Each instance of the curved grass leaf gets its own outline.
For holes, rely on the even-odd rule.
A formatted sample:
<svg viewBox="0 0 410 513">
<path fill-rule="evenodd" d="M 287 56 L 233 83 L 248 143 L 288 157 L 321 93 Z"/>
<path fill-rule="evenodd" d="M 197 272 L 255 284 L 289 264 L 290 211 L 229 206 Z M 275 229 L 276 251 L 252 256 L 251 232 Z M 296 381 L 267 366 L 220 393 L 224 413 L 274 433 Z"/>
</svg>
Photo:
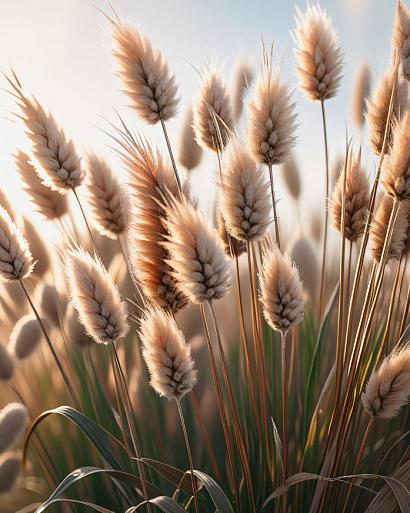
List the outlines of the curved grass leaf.
<svg viewBox="0 0 410 513">
<path fill-rule="evenodd" d="M 53 504 L 60 503 L 77 504 L 89 507 L 100 513 L 117 513 L 113 511 L 98 505 L 88 502 L 79 500 L 71 499 L 56 499 L 51 503 Z M 38 509 L 36 512 L 37 513 Z"/>
<path fill-rule="evenodd" d="M 221 488 L 212 477 L 205 473 L 194 469 L 195 476 L 200 480 L 207 491 L 219 513 L 234 513 L 231 505 L 225 494 Z"/>
<path fill-rule="evenodd" d="M 125 459 L 130 460 L 130 456 L 125 446 L 111 434 L 103 428 L 83 414 L 71 407 L 67 406 L 62 406 L 57 408 L 44 412 L 34 421 L 27 434 L 24 445 L 23 452 L 23 461 L 25 461 L 30 440 L 35 430 L 40 423 L 48 417 L 52 415 L 60 415 L 77 426 L 90 441 L 110 467 L 118 469 L 122 469 L 121 460 Z M 120 454 L 121 458 L 117 458 Z"/>
<path fill-rule="evenodd" d="M 146 458 L 142 458 L 141 461 L 146 465 L 154 470 L 163 477 L 169 482 L 181 489 L 187 493 L 192 495 L 192 486 L 190 476 L 185 472 L 170 465 L 152 459 Z"/>
<path fill-rule="evenodd" d="M 147 504 L 147 502 L 156 506 L 165 513 L 186 513 L 185 509 L 175 500 L 167 496 L 159 496 L 148 500 L 150 501 L 145 501 L 134 507 L 128 509 L 125 513 L 133 513 L 137 511 L 141 507 Z"/>
<path fill-rule="evenodd" d="M 402 482 L 393 477 L 374 474 L 362 474 L 348 475 L 332 478 L 326 477 L 311 473 L 303 472 L 302 473 L 296 474 L 286 480 L 285 484 L 276 489 L 265 501 L 262 508 L 266 507 L 271 501 L 283 495 L 290 487 L 300 483 L 312 480 L 318 480 L 330 482 L 346 482 L 356 478 L 361 479 L 383 479 L 390 488 L 399 506 L 402 513 L 408 513 L 410 510 L 410 492 Z M 357 486 L 354 482 L 353 485 Z M 367 489 L 369 491 L 373 490 Z"/>
</svg>

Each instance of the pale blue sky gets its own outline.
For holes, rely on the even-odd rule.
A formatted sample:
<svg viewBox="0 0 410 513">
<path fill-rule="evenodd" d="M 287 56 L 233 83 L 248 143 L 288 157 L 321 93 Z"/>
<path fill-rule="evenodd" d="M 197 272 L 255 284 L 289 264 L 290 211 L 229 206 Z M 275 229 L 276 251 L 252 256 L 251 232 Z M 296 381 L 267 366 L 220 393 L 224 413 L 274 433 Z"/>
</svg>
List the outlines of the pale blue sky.
<svg viewBox="0 0 410 513">
<path fill-rule="evenodd" d="M 119 83 L 113 72 L 115 68 L 111 55 L 111 43 L 106 22 L 95 6 L 108 10 L 104 0 L 0 0 L 0 70 L 5 71 L 12 65 L 24 84 L 55 116 L 78 147 L 80 152 L 88 148 L 103 152 L 110 157 L 109 140 L 97 128 L 107 128 L 104 118 L 114 120 L 113 108 L 118 109 L 130 125 L 143 130 L 149 138 L 162 144 L 158 128 L 145 128 L 125 106 L 126 102 L 118 91 Z M 294 70 L 293 44 L 290 32 L 294 27 L 294 1 L 206 0 L 113 0 L 113 5 L 122 18 L 135 23 L 161 48 L 178 80 L 182 97 L 181 113 L 194 96 L 198 80 L 189 63 L 202 64 L 212 59 L 221 64 L 224 75 L 229 82 L 234 65 L 241 56 L 256 68 L 261 48 L 261 34 L 267 42 L 275 40 L 277 58 L 284 57 L 283 73 L 295 88 L 299 122 L 297 153 L 307 189 L 315 192 L 323 186 L 322 139 L 319 105 L 308 102 L 298 91 Z M 395 4 L 395 0 L 324 0 L 320 3 L 330 14 L 339 36 L 345 56 L 345 74 L 339 96 L 327 103 L 331 155 L 344 147 L 345 123 L 353 134 L 348 96 L 351 91 L 355 73 L 362 60 L 368 60 L 375 82 L 388 63 Z M 1 171 L 0 184 L 24 207 L 23 196 L 14 192 L 16 185 L 11 155 L 17 147 L 27 147 L 20 123 L 12 123 L 0 117 L 0 157 Z M 197 188 L 211 178 L 213 159 L 205 161 L 201 171 L 194 176 Z M 11 117 L 7 112 L 15 108 L 6 93 L 0 93 L 0 116 Z M 170 125 L 171 139 L 176 139 L 181 116 Z M 306 4 L 304 0 L 296 3 L 303 9 Z M 373 165 L 372 159 L 368 156 L 368 166 Z"/>
</svg>

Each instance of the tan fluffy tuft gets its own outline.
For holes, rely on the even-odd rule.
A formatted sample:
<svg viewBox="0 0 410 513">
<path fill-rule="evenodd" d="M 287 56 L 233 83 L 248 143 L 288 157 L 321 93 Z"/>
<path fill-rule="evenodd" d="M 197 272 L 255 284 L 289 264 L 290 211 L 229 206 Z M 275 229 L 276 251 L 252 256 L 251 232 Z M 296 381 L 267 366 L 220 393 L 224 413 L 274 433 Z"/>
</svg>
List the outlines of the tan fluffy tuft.
<svg viewBox="0 0 410 513">
<path fill-rule="evenodd" d="M 297 7 L 295 19 L 296 25 L 295 38 L 298 44 L 295 52 L 297 60 L 297 73 L 300 87 L 308 99 L 324 101 L 335 96 L 339 87 L 342 75 L 343 61 L 342 51 L 338 45 L 338 38 L 330 19 L 325 11 L 318 5 L 309 5 L 303 14 Z"/>
<path fill-rule="evenodd" d="M 179 287 L 193 303 L 202 303 L 206 301 L 220 299 L 228 293 L 230 284 L 230 266 L 228 261 L 225 257 L 224 251 L 217 232 L 211 228 L 202 215 L 185 197 L 169 201 L 164 222 L 168 234 L 167 241 L 164 245 L 169 252 L 169 264 L 172 269 L 172 275 L 179 280 Z"/>
<path fill-rule="evenodd" d="M 0 411 L 0 454 L 2 454 L 6 451 L 10 450 L 17 442 L 19 442 L 27 427 L 29 419 L 26 407 L 20 403 L 10 403 Z"/>
<path fill-rule="evenodd" d="M 147 311 L 142 319 L 139 333 L 143 348 L 143 356 L 146 362 L 151 378 L 151 385 L 159 395 L 171 399 L 180 400 L 185 394 L 190 392 L 196 383 L 197 379 L 197 372 L 194 368 L 194 362 L 191 356 L 191 348 L 186 342 L 183 334 L 178 328 L 173 318 L 162 310 L 156 308 L 152 308 Z"/>
<path fill-rule="evenodd" d="M 0 384 L 1 382 L 5 383 L 9 381 L 13 378 L 15 370 L 15 365 L 14 360 L 11 355 L 6 346 L 0 343 Z"/>
<path fill-rule="evenodd" d="M 223 167 L 221 190 L 221 199 L 220 208 L 223 215 L 228 233 L 238 240 L 249 241 L 261 239 L 265 234 L 272 219 L 271 212 L 272 208 L 268 182 L 263 169 L 259 168 L 252 156 L 248 153 L 244 144 L 238 138 L 232 138 L 226 151 L 227 157 Z"/>
<path fill-rule="evenodd" d="M 260 299 L 262 303 L 265 318 L 269 325 L 275 330 L 285 333 L 291 328 L 301 322 L 304 316 L 304 307 L 303 290 L 298 271 L 287 253 L 283 255 L 278 248 L 273 246 L 264 250 L 262 269 L 260 275 Z"/>
<path fill-rule="evenodd" d="M 191 171 L 199 165 L 201 161 L 203 153 L 202 147 L 198 145 L 197 140 L 196 142 L 193 126 L 193 113 L 191 108 L 189 108 L 185 116 L 180 137 L 178 156 L 179 162 L 189 171 Z"/>
<path fill-rule="evenodd" d="M 36 318 L 31 314 L 27 314 L 19 319 L 19 320 L 15 325 L 9 337 L 8 348 L 11 354 L 18 360 L 23 360 L 29 358 L 38 347 L 43 339 L 43 334 Z M 42 319 L 42 323 L 47 322 L 46 319 Z"/>
<path fill-rule="evenodd" d="M 394 352 L 385 358 L 378 368 L 373 371 L 366 386 L 365 392 L 362 395 L 362 401 L 364 408 L 369 415 L 381 418 L 388 420 L 397 415 L 400 410 L 408 401 L 410 397 L 410 347 L 404 347 L 404 348 Z"/>
<path fill-rule="evenodd" d="M 353 94 L 352 109 L 353 119 L 356 125 L 360 129 L 362 129 L 365 123 L 366 117 L 367 100 L 370 93 L 370 84 L 371 78 L 369 66 L 365 62 L 360 68 L 357 74 L 354 87 Z"/>
<path fill-rule="evenodd" d="M 123 91 L 131 101 L 131 105 L 139 117 L 152 126 L 160 121 L 166 121 L 176 116 L 179 101 L 178 94 L 178 87 L 174 76 L 170 73 L 168 65 L 160 51 L 153 46 L 149 38 L 141 34 L 136 27 L 111 20 L 112 33 L 115 44 L 114 56 L 118 64 L 118 74 L 123 84 Z"/>
<path fill-rule="evenodd" d="M 232 93 L 233 115 L 236 122 L 240 120 L 243 111 L 244 103 L 244 98 L 253 81 L 253 72 L 251 67 L 245 62 L 242 61 L 238 63 L 235 71 L 233 92 Z"/>
<path fill-rule="evenodd" d="M 400 0 L 397 3 L 397 7 L 392 42 L 393 50 L 397 52 L 397 56 L 400 62 L 403 75 L 408 81 L 410 78 L 410 9 Z"/>
<path fill-rule="evenodd" d="M 243 241 L 229 235 L 226 228 L 226 224 L 219 206 L 216 211 L 216 227 L 224 248 L 226 256 L 230 258 L 238 257 L 246 251 L 246 243 Z"/>
<path fill-rule="evenodd" d="M 0 496 L 8 493 L 12 490 L 16 483 L 22 472 L 22 460 L 21 456 L 15 453 L 7 452 L 0 459 Z"/>
<path fill-rule="evenodd" d="M 87 332 L 96 342 L 106 344 L 122 339 L 128 333 L 127 314 L 126 304 L 122 302 L 117 288 L 103 265 L 97 258 L 93 259 L 90 255 L 83 250 L 79 249 L 66 252 L 66 270 L 70 287 L 72 303 L 78 312 L 80 320 Z"/>
<path fill-rule="evenodd" d="M 281 174 L 283 182 L 286 188 L 288 193 L 294 201 L 298 201 L 301 193 L 301 183 L 299 169 L 298 165 L 296 161 L 295 157 L 291 156 L 281 167 Z"/>
</svg>

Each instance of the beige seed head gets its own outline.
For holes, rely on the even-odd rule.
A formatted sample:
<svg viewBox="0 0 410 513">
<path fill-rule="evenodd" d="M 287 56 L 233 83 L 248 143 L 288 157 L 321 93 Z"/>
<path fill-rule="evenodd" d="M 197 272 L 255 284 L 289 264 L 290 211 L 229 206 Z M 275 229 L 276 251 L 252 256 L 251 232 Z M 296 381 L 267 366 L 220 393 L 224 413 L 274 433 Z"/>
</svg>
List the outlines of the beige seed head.
<svg viewBox="0 0 410 513">
<path fill-rule="evenodd" d="M 45 219 L 54 220 L 62 217 L 68 210 L 68 202 L 66 196 L 60 194 L 43 183 L 43 180 L 37 172 L 35 166 L 31 163 L 29 155 L 18 149 L 14 157 L 18 173 L 22 183 L 23 189 L 27 194 L 33 206 L 35 211 L 42 215 Z"/>
<path fill-rule="evenodd" d="M 0 496 L 10 492 L 15 485 L 22 472 L 22 459 L 20 455 L 13 453 L 8 452 L 3 455 L 0 459 Z"/>
<path fill-rule="evenodd" d="M 196 140 L 201 147 L 213 151 L 222 150 L 227 142 L 233 126 L 233 122 L 230 101 L 226 88 L 219 74 L 214 70 L 209 70 L 205 76 L 199 89 L 196 103 L 193 114 L 193 124 Z"/>
<path fill-rule="evenodd" d="M 15 364 L 13 359 L 6 346 L 0 343 L 0 382 L 8 382 L 13 378 L 15 370 Z"/>
<path fill-rule="evenodd" d="M 19 442 L 27 427 L 29 419 L 26 407 L 20 403 L 10 403 L 0 411 L 0 455 L 7 451 Z"/>
<path fill-rule="evenodd" d="M 392 43 L 393 51 L 397 51 L 397 56 L 401 65 L 403 75 L 408 81 L 410 78 L 410 9 L 400 0 L 397 3 L 395 22 L 393 33 Z"/>
<path fill-rule="evenodd" d="M 290 157 L 291 149 L 295 142 L 296 120 L 295 104 L 292 100 L 291 94 L 288 84 L 281 79 L 278 69 L 273 69 L 271 57 L 267 56 L 263 64 L 253 89 L 248 107 L 248 122 L 247 130 L 249 150 L 255 160 L 259 163 L 269 165 L 283 164 Z"/>
<path fill-rule="evenodd" d="M 185 394 L 190 392 L 196 383 L 197 379 L 197 372 L 194 367 L 194 362 L 191 356 L 191 348 L 186 342 L 183 334 L 178 328 L 173 318 L 162 310 L 155 308 L 150 308 L 142 319 L 139 333 L 143 347 L 143 356 L 146 362 L 151 378 L 151 385 L 159 395 L 171 399 L 180 400 Z"/>
<path fill-rule="evenodd" d="M 141 140 L 137 141 L 130 135 L 123 140 L 124 153 L 123 159 L 128 175 L 127 183 L 131 201 L 135 210 L 128 228 L 127 237 L 131 268 L 137 281 L 141 284 L 144 292 L 149 299 L 159 306 L 170 309 L 175 313 L 185 307 L 188 301 L 186 297 L 177 287 L 177 282 L 171 273 L 167 263 L 168 253 L 162 244 L 167 234 L 166 230 L 162 222 L 165 214 L 162 204 L 165 198 L 179 194 L 178 188 L 172 168 L 168 162 L 158 151 L 153 151 L 149 144 Z"/>
<path fill-rule="evenodd" d="M 125 231 L 125 220 L 123 214 L 121 199 L 122 195 L 120 183 L 111 168 L 105 160 L 95 154 L 90 153 L 87 157 L 87 197 L 93 218 L 96 225 L 101 234 L 113 239 L 119 238 L 117 236 Z"/>
<path fill-rule="evenodd" d="M 386 357 L 377 369 L 373 370 L 362 396 L 363 407 L 369 415 L 388 420 L 397 415 L 402 407 L 407 403 L 410 397 L 410 349 L 408 346 L 394 352 Z"/>
<path fill-rule="evenodd" d="M 294 326 L 298 324 L 303 320 L 304 312 L 303 290 L 298 271 L 287 253 L 283 255 L 278 248 L 272 245 L 264 250 L 262 269 L 260 275 L 260 297 L 263 307 L 264 316 L 269 325 L 275 330 L 285 333 Z"/>
<path fill-rule="evenodd" d="M 181 132 L 178 153 L 179 162 L 189 171 L 191 171 L 199 165 L 201 161 L 203 152 L 202 148 L 198 144 L 195 138 L 195 135 L 193 127 L 193 113 L 191 108 L 189 108 L 186 113 Z"/>
<path fill-rule="evenodd" d="M 18 360 L 23 360 L 30 357 L 40 344 L 43 339 L 43 334 L 36 318 L 31 314 L 27 314 L 20 318 L 18 322 L 15 325 L 9 337 L 8 349 L 13 356 Z M 46 318 L 41 320 L 47 324 Z"/>
<path fill-rule="evenodd" d="M 179 286 L 186 296 L 194 303 L 202 303 L 207 301 L 220 299 L 228 293 L 230 282 L 230 265 L 225 256 L 222 244 L 216 231 L 210 227 L 208 223 L 202 215 L 184 196 L 179 199 L 170 200 L 166 208 L 166 216 L 164 220 L 164 224 L 167 230 L 167 241 L 164 245 L 169 252 L 169 264 L 172 269 L 172 275 L 179 280 Z"/>
<path fill-rule="evenodd" d="M 391 196 L 401 201 L 410 199 L 410 113 L 406 112 L 399 123 L 395 127 L 393 135 L 393 140 L 390 152 L 385 158 L 383 162 L 382 179 L 385 191 Z"/>
<path fill-rule="evenodd" d="M 88 333 L 96 342 L 106 344 L 120 340 L 128 333 L 127 314 L 126 304 L 122 302 L 117 288 L 101 262 L 97 258 L 93 258 L 82 249 L 78 249 L 66 252 L 66 270 L 70 288 L 72 304 L 78 312 L 80 321 Z"/>
<path fill-rule="evenodd" d="M 310 222 L 310 233 L 312 238 L 316 243 L 320 242 L 322 234 L 322 220 L 320 212 L 316 210 L 314 210 L 311 217 Z"/>
<path fill-rule="evenodd" d="M 287 190 L 289 195 L 297 202 L 299 198 L 301 193 L 301 185 L 299 169 L 295 158 L 292 155 L 287 161 L 282 164 L 281 169 L 281 173 L 283 182 Z"/>
<path fill-rule="evenodd" d="M 251 67 L 245 62 L 242 61 L 238 63 L 235 71 L 234 86 L 232 95 L 233 113 L 235 121 L 238 122 L 240 119 L 243 111 L 244 103 L 244 97 L 251 85 L 253 80 L 253 72 Z"/>
<path fill-rule="evenodd" d="M 30 98 L 26 96 L 19 81 L 14 76 L 15 80 L 9 80 L 18 104 L 22 113 L 21 118 L 26 128 L 26 133 L 31 143 L 32 153 L 44 181 L 50 188 L 63 194 L 69 189 L 77 187 L 81 184 L 84 174 L 81 168 L 80 158 L 77 154 L 72 140 L 68 139 L 51 114 L 46 111 L 43 107 L 34 97 Z"/>
<path fill-rule="evenodd" d="M 43 277 L 49 270 L 51 266 L 50 251 L 38 229 L 37 229 L 35 225 L 27 216 L 22 219 L 24 223 L 23 228 L 24 234 L 29 242 L 30 248 L 35 265 L 32 273 L 37 277 Z"/>
<path fill-rule="evenodd" d="M 33 259 L 27 242 L 20 231 L 10 217 L 6 210 L 0 204 L 0 277 L 4 280 L 9 281 L 20 280 L 27 277 L 33 271 Z"/>
<path fill-rule="evenodd" d="M 0 188 L 0 203 L 3 207 L 8 213 L 11 219 L 17 224 L 18 224 L 18 216 L 14 210 L 8 197 L 8 196 L 4 190 Z"/>
<path fill-rule="evenodd" d="M 362 129 L 365 123 L 366 117 L 366 103 L 370 93 L 370 81 L 371 79 L 370 70 L 366 62 L 360 68 L 357 74 L 354 87 L 353 94 L 352 109 L 353 119 L 356 125 L 360 129 Z"/>
<path fill-rule="evenodd" d="M 216 227 L 224 248 L 226 256 L 230 258 L 238 257 L 246 251 L 246 243 L 243 241 L 229 235 L 226 228 L 226 224 L 222 214 L 220 208 L 217 208 L 216 213 Z"/>
<path fill-rule="evenodd" d="M 179 101 L 178 94 L 178 88 L 175 77 L 170 73 L 168 65 L 160 51 L 154 47 L 149 38 L 141 34 L 139 30 L 133 26 L 110 20 L 113 38 L 115 43 L 115 49 L 113 54 L 118 64 L 118 73 L 123 85 L 123 91 L 131 101 L 131 106 L 140 118 L 152 126 L 160 121 L 166 121 L 176 116 Z"/>
<path fill-rule="evenodd" d="M 296 26 L 295 37 L 297 44 L 295 51 L 297 62 L 297 73 L 300 87 L 308 99 L 324 101 L 335 96 L 339 87 L 342 75 L 343 61 L 343 55 L 338 43 L 337 35 L 327 14 L 319 5 L 309 5 L 303 14 L 297 7 L 295 16 Z"/>
<path fill-rule="evenodd" d="M 221 202 L 220 207 L 228 233 L 237 239 L 244 241 L 260 240 L 265 234 L 272 219 L 271 213 L 272 209 L 270 191 L 267 178 L 263 168 L 259 168 L 253 158 L 247 151 L 245 146 L 237 137 L 232 138 L 226 151 L 227 157 L 223 167 L 221 190 Z"/>
<path fill-rule="evenodd" d="M 361 237 L 364 231 L 369 202 L 369 180 L 361 164 L 361 157 L 350 154 L 348 158 L 346 173 L 346 185 L 344 190 L 344 179 L 345 173 L 343 164 L 343 169 L 336 184 L 331 204 L 331 213 L 334 227 L 338 232 L 342 233 L 342 213 L 343 195 L 345 198 L 345 221 L 344 232 L 345 238 L 352 242 Z"/>
<path fill-rule="evenodd" d="M 38 306 L 42 316 L 46 318 L 50 323 L 57 327 L 60 327 L 60 304 L 65 304 L 66 300 L 64 296 L 61 299 L 55 286 L 49 283 L 43 281 L 42 283 L 38 285 L 35 291 L 34 300 L 35 305 Z"/>
<path fill-rule="evenodd" d="M 383 195 L 370 226 L 370 238 L 372 246 L 371 249 L 373 259 L 377 262 L 380 262 L 393 206 L 393 199 L 386 195 Z M 391 259 L 398 259 L 404 247 L 407 236 L 408 224 L 407 214 L 408 210 L 403 204 L 400 209 L 393 229 L 390 246 L 387 256 L 387 261 Z"/>
<path fill-rule="evenodd" d="M 406 109 L 407 99 L 408 94 L 407 89 L 407 84 L 398 78 L 395 69 L 390 69 L 380 80 L 371 99 L 367 99 L 367 119 L 370 131 L 370 144 L 377 155 L 380 155 L 382 151 L 392 92 L 394 87 L 394 100 L 392 105 L 391 122 L 387 130 L 385 150 L 387 152 L 390 146 L 392 138 L 392 127 Z"/>
</svg>

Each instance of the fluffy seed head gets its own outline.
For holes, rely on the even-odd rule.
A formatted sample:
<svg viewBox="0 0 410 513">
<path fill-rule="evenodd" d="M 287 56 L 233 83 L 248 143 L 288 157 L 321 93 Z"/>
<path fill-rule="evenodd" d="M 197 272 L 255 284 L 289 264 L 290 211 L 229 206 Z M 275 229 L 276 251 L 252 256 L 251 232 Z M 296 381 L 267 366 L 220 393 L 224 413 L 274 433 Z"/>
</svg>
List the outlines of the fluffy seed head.
<svg viewBox="0 0 410 513">
<path fill-rule="evenodd" d="M 31 356 L 37 348 L 42 340 L 43 336 L 41 329 L 37 320 L 32 314 L 27 314 L 19 319 L 10 334 L 8 348 L 11 354 L 14 355 L 17 360 L 23 360 Z M 43 322 L 47 322 L 47 320 L 42 318 Z"/>
<path fill-rule="evenodd" d="M 397 7 L 395 20 L 395 24 L 393 32 L 392 44 L 393 50 L 397 51 L 397 57 L 399 58 L 403 75 L 408 81 L 410 78 L 410 9 L 400 0 L 397 3 Z"/>
<path fill-rule="evenodd" d="M 372 245 L 371 250 L 373 259 L 377 262 L 380 262 L 389 223 L 393 206 L 393 199 L 386 195 L 383 195 L 370 226 L 370 238 Z M 404 248 L 407 236 L 408 224 L 407 214 L 408 210 L 403 204 L 400 209 L 393 229 L 390 246 L 387 256 L 387 261 L 391 259 L 398 259 Z"/>
<path fill-rule="evenodd" d="M 67 327 L 67 331 L 68 341 L 77 347 L 81 349 L 88 347 L 94 343 L 93 339 L 87 333 L 84 327 L 81 323 L 78 318 L 78 314 L 76 310 L 70 307 L 68 314 Z"/>
<path fill-rule="evenodd" d="M 27 277 L 33 271 L 33 261 L 29 246 L 22 234 L 10 217 L 6 210 L 0 204 L 0 277 L 4 280 L 9 281 L 20 280 Z"/>
<path fill-rule="evenodd" d="M 370 93 L 370 82 L 371 78 L 369 66 L 365 62 L 360 68 L 356 77 L 353 95 L 352 109 L 353 119 L 356 125 L 359 129 L 363 128 L 366 118 L 366 103 Z"/>
<path fill-rule="evenodd" d="M 400 409 L 407 403 L 410 397 L 410 347 L 404 347 L 386 357 L 378 368 L 373 371 L 367 384 L 365 391 L 362 395 L 362 401 L 364 408 L 369 415 L 389 420 L 398 414 Z"/>
<path fill-rule="evenodd" d="M 68 139 L 51 114 L 47 112 L 35 98 L 26 96 L 19 82 L 16 78 L 15 81 L 9 80 L 22 113 L 21 118 L 26 126 L 26 133 L 31 143 L 33 157 L 38 165 L 38 170 L 47 186 L 63 194 L 69 189 L 77 187 L 81 184 L 84 174 L 81 168 L 80 158 L 77 154 L 72 141 Z"/>
<path fill-rule="evenodd" d="M 229 263 L 226 259 L 222 245 L 216 231 L 212 229 L 202 215 L 184 196 L 177 200 L 171 200 L 166 207 L 166 216 L 164 222 L 168 234 L 166 243 L 164 244 L 170 255 L 169 262 L 174 277 L 179 280 L 179 287 L 193 303 L 202 303 L 206 301 L 220 299 L 228 293 L 230 282 L 230 268 Z"/>
<path fill-rule="evenodd" d="M 338 39 L 330 19 L 325 11 L 318 5 L 309 5 L 304 14 L 297 8 L 295 17 L 296 25 L 295 38 L 298 44 L 295 52 L 297 60 L 297 73 L 300 87 L 308 99 L 324 101 L 335 96 L 341 80 L 343 63 L 343 55 L 338 43 Z"/>
<path fill-rule="evenodd" d="M 394 100 L 392 106 L 391 117 L 391 121 L 387 129 L 385 151 L 388 152 L 392 138 L 392 128 L 395 122 L 399 119 L 406 108 L 407 98 L 407 84 L 398 78 L 395 69 L 390 69 L 380 80 L 371 99 L 367 100 L 367 119 L 370 130 L 370 144 L 377 155 L 380 155 L 382 151 L 392 93 L 394 90 Z"/>
<path fill-rule="evenodd" d="M 87 197 L 94 221 L 101 234 L 113 239 L 119 238 L 117 236 L 125 231 L 125 222 L 122 209 L 121 198 L 121 187 L 119 181 L 106 161 L 95 154 L 88 154 L 87 159 Z"/>
<path fill-rule="evenodd" d="M 118 65 L 118 74 L 123 84 L 123 91 L 131 101 L 131 106 L 136 112 L 139 117 L 147 123 L 153 125 L 161 121 L 166 121 L 176 116 L 179 101 L 178 94 L 178 87 L 174 75 L 170 74 L 168 65 L 160 51 L 153 46 L 149 38 L 141 34 L 138 29 L 132 26 L 111 20 L 112 35 L 115 43 L 114 55 Z"/>
<path fill-rule="evenodd" d="M 301 191 L 301 186 L 299 170 L 297 163 L 294 157 L 292 155 L 287 161 L 282 164 L 281 169 L 281 173 L 284 184 L 290 196 L 296 201 L 299 199 Z"/>
<path fill-rule="evenodd" d="M 281 80 L 278 69 L 273 69 L 270 56 L 267 56 L 255 84 L 248 107 L 248 127 L 247 127 L 249 147 L 251 154 L 258 163 L 270 165 L 282 164 L 289 158 L 292 147 L 295 141 L 296 119 L 295 104 L 292 100 L 288 84 Z"/>
<path fill-rule="evenodd" d="M 19 149 L 15 155 L 15 161 L 18 173 L 24 190 L 30 199 L 35 211 L 42 215 L 45 219 L 54 220 L 62 217 L 68 210 L 67 196 L 60 194 L 43 183 L 41 176 L 37 172 L 28 155 Z"/>
<path fill-rule="evenodd" d="M 202 147 L 198 145 L 197 140 L 196 142 L 193 126 L 193 113 L 191 108 L 189 108 L 185 116 L 180 137 L 178 156 L 179 162 L 189 171 L 191 171 L 199 165 L 201 161 L 203 152 Z"/>
<path fill-rule="evenodd" d="M 43 316 L 52 324 L 58 328 L 60 324 L 60 303 L 65 303 L 64 295 L 61 299 L 55 286 L 49 283 L 43 281 L 36 289 L 34 299 L 35 299 L 35 303 L 39 308 L 42 316 Z"/>
<path fill-rule="evenodd" d="M 26 407 L 20 403 L 10 403 L 0 411 L 0 455 L 14 446 L 21 438 L 25 430 L 26 430 L 29 418 Z"/>
<path fill-rule="evenodd" d="M 224 248 L 226 256 L 229 258 L 238 257 L 246 251 L 246 243 L 243 241 L 229 235 L 227 230 L 225 221 L 221 212 L 220 208 L 217 208 L 216 213 L 216 227 Z"/>
<path fill-rule="evenodd" d="M 67 275 L 70 286 L 72 303 L 78 312 L 80 320 L 87 332 L 96 342 L 106 344 L 117 341 L 125 336 L 128 331 L 126 304 L 122 302 L 117 288 L 107 271 L 98 259 L 94 259 L 84 251 L 80 249 L 66 252 Z"/>
<path fill-rule="evenodd" d="M 269 325 L 274 329 L 281 332 L 286 333 L 289 329 L 298 324 L 303 320 L 304 312 L 304 305 L 302 284 L 300 280 L 298 271 L 287 253 L 283 255 L 277 247 L 271 247 L 265 249 L 260 277 L 260 299 L 262 303 L 265 318 Z"/>
<path fill-rule="evenodd" d="M 128 230 L 127 236 L 131 267 L 136 279 L 141 285 L 146 296 L 158 306 L 171 309 L 174 313 L 186 306 L 188 301 L 186 296 L 177 288 L 177 281 L 173 276 L 167 263 L 168 255 L 167 251 L 162 244 L 167 234 L 163 221 L 165 214 L 162 204 L 165 198 L 179 194 L 177 184 L 171 166 L 158 151 L 154 152 L 150 146 L 142 140 L 138 141 L 130 136 L 123 140 L 124 155 L 123 159 L 128 175 L 128 186 L 132 203 L 135 209 Z"/>
<path fill-rule="evenodd" d="M 35 225 L 28 217 L 23 217 L 23 231 L 24 235 L 29 242 L 31 254 L 35 265 L 32 273 L 37 277 L 43 277 L 51 267 L 50 252 L 49 248 L 47 248 L 46 243 L 38 228 Z"/>
<path fill-rule="evenodd" d="M 244 62 L 240 62 L 237 66 L 235 71 L 234 86 L 232 95 L 233 113 L 235 121 L 238 122 L 241 116 L 243 111 L 244 101 L 244 97 L 247 91 L 251 85 L 253 80 L 253 72 L 251 68 L 248 64 Z"/>
<path fill-rule="evenodd" d="M 258 240 L 264 236 L 271 221 L 271 198 L 267 179 L 263 169 L 257 167 L 256 163 L 239 139 L 233 137 L 227 149 L 227 158 L 223 168 L 221 190 L 221 202 L 220 206 L 228 233 L 237 239 L 245 241 Z"/>
<path fill-rule="evenodd" d="M 214 70 L 210 70 L 204 79 L 199 89 L 197 101 L 194 109 L 193 120 L 193 126 L 197 142 L 202 148 L 212 150 L 210 151 L 222 150 L 227 142 L 233 123 L 230 102 L 225 86 L 219 74 Z"/>
<path fill-rule="evenodd" d="M 8 382 L 13 378 L 15 370 L 15 363 L 6 346 L 0 343 L 0 382 Z"/>
<path fill-rule="evenodd" d="M 0 459 L 0 495 L 10 492 L 16 483 L 21 474 L 22 470 L 22 459 L 20 455 L 13 453 L 8 452 L 3 455 Z"/>
<path fill-rule="evenodd" d="M 146 362 L 151 378 L 151 385 L 159 395 L 171 399 L 179 400 L 187 393 L 191 391 L 197 380 L 197 372 L 194 368 L 194 362 L 191 356 L 191 348 L 186 342 L 183 334 L 178 328 L 173 318 L 162 310 L 155 308 L 150 308 L 141 321 L 140 336 L 143 347 L 143 356 Z"/>
<path fill-rule="evenodd" d="M 331 211 L 334 227 L 338 232 L 342 233 L 342 214 L 343 194 L 345 197 L 345 222 L 344 232 L 345 238 L 353 242 L 362 236 L 365 227 L 366 217 L 369 201 L 369 180 L 361 164 L 360 157 L 350 154 L 348 158 L 346 173 L 346 186 L 344 190 L 344 179 L 345 173 L 344 168 L 344 164 L 338 180 L 335 186 L 331 206 Z"/>
<path fill-rule="evenodd" d="M 383 162 L 383 185 L 387 194 L 401 201 L 410 199 L 410 113 L 406 112 L 401 120 L 397 125 L 394 130 L 392 146 L 390 152 L 385 158 Z"/>
</svg>

